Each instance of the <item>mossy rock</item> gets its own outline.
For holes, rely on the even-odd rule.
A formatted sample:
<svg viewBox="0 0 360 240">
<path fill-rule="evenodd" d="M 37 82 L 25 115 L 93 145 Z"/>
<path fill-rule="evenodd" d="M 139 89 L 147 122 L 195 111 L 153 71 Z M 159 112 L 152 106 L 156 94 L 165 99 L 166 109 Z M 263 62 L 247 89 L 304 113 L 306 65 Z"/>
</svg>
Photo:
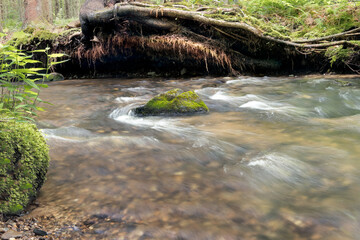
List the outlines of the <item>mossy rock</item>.
<svg viewBox="0 0 360 240">
<path fill-rule="evenodd" d="M 0 122 L 0 214 L 5 214 L 9 215 L 16 214 L 22 211 L 36 196 L 41 187 L 44 182 L 48 167 L 49 161 L 49 150 L 44 138 L 34 124 L 14 122 Z"/>
<path fill-rule="evenodd" d="M 54 72 L 49 74 L 44 78 L 44 81 L 62 81 L 64 80 L 64 76 L 63 75 L 59 73 Z"/>
<path fill-rule="evenodd" d="M 161 94 L 156 96 L 152 99 L 145 105 L 141 107 L 135 109 L 135 115 L 142 116 L 167 115 L 191 114 L 198 113 L 204 113 L 210 111 L 206 105 L 199 97 L 194 91 L 183 92 L 181 89 L 174 89 Z"/>
</svg>

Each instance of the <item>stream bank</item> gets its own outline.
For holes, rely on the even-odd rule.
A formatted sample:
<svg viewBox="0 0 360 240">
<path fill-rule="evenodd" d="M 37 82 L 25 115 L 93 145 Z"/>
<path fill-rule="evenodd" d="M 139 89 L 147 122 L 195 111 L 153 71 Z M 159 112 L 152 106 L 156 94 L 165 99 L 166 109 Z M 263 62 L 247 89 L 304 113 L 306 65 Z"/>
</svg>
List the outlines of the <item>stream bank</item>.
<svg viewBox="0 0 360 240">
<path fill-rule="evenodd" d="M 56 34 L 42 30 L 30 28 L 13 37 L 14 44 L 27 51 L 49 47 L 52 53 L 67 53 L 70 61 L 56 66 L 53 70 L 63 74 L 66 78 L 147 77 L 184 77 L 210 75 L 215 76 L 238 75 L 276 76 L 283 75 L 299 75 L 315 73 L 360 73 L 359 36 L 360 28 L 356 19 L 347 25 L 343 32 L 317 38 L 305 39 L 301 38 L 290 40 L 290 36 L 274 35 L 274 31 L 264 31 L 264 26 L 247 22 L 239 9 L 233 8 L 213 8 L 209 5 L 205 9 L 194 6 L 179 9 L 177 4 L 164 6 L 135 2 L 119 3 L 114 6 L 102 9 L 92 9 L 81 12 L 83 32 L 78 27 Z M 35 57 L 45 62 L 45 57 L 35 53 Z M 270 21 L 268 28 L 272 29 Z"/>
</svg>

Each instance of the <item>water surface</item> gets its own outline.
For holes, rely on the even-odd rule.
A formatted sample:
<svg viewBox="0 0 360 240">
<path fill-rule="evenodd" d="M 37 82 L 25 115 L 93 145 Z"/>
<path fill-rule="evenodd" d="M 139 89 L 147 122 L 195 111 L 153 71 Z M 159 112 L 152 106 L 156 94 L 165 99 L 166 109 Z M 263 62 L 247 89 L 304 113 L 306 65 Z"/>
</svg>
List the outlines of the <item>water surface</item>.
<svg viewBox="0 0 360 240">
<path fill-rule="evenodd" d="M 99 223 L 86 223 L 87 230 L 77 228 L 76 222 L 70 226 L 85 239 L 302 239 L 360 239 L 360 203 L 358 199 L 360 191 L 360 96 L 359 79 L 352 79 L 353 86 L 342 87 L 333 79 L 316 78 L 306 79 L 299 78 L 239 77 L 235 78 L 202 78 L 183 80 L 161 79 L 103 80 L 75 80 L 52 83 L 42 94 L 42 99 L 53 103 L 45 113 L 41 113 L 38 122 L 50 145 L 51 163 L 46 182 L 38 200 L 41 206 L 35 211 L 54 212 L 58 218 L 66 219 L 70 216 L 80 221 L 93 217 L 106 220 Z M 132 109 L 143 104 L 157 94 L 176 87 L 185 90 L 195 89 L 210 109 L 210 114 L 179 117 L 136 117 L 132 115 Z"/>
</svg>

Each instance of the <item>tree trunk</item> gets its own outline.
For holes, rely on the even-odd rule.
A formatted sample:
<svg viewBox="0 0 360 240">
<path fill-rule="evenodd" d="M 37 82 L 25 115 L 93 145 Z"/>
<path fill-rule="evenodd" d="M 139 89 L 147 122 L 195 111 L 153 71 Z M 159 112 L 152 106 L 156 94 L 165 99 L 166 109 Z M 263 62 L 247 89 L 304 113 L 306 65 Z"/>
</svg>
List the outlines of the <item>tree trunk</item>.
<svg viewBox="0 0 360 240">
<path fill-rule="evenodd" d="M 5 18 L 4 8 L 4 4 L 2 0 L 0 3 L 0 32 L 4 31 L 3 30 L 3 26 Z"/>
<path fill-rule="evenodd" d="M 53 13 L 52 0 L 46 0 L 47 2 L 47 8 L 46 10 L 48 14 L 48 21 L 49 23 L 53 23 L 53 18 L 54 14 Z"/>
<path fill-rule="evenodd" d="M 23 0 L 17 0 L 17 6 L 19 10 L 19 18 L 22 23 L 24 23 L 25 19 L 24 4 Z"/>
<path fill-rule="evenodd" d="M 52 22 L 52 11 L 50 7 L 51 6 L 48 1 L 49 0 L 24 0 L 25 14 L 24 24 L 28 24 L 31 22 L 41 22 L 39 21 L 46 22 Z"/>
<path fill-rule="evenodd" d="M 37 11 L 38 4 L 37 0 L 24 0 L 25 12 L 25 19 L 24 23 L 27 24 L 28 24 L 31 22 L 35 22 L 39 20 L 39 18 L 38 9 Z"/>
<path fill-rule="evenodd" d="M 65 0 L 64 3 L 65 14 L 65 18 L 67 19 L 71 18 L 70 6 L 70 2 L 69 0 Z"/>
<path fill-rule="evenodd" d="M 60 10 L 59 5 L 59 1 L 57 0 L 53 0 L 53 11 L 55 18 L 58 17 L 59 13 L 59 8 Z"/>
</svg>

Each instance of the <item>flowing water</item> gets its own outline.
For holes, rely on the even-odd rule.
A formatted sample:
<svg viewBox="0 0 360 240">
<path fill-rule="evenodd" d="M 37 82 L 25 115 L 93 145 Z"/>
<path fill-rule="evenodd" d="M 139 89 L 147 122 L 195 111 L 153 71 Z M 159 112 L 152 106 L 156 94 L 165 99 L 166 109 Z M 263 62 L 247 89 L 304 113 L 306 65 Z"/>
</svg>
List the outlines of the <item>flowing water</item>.
<svg viewBox="0 0 360 240">
<path fill-rule="evenodd" d="M 360 88 L 359 79 L 352 79 L 353 86 L 342 87 L 334 79 L 314 78 L 272 78 L 239 77 L 235 78 L 203 78 L 183 80 L 162 79 L 102 80 L 72 80 L 53 83 L 42 94 L 42 99 L 53 103 L 45 113 L 41 113 L 38 122 L 50 146 L 51 162 L 46 182 L 38 200 L 40 207 L 34 211 L 55 212 L 57 217 L 84 219 L 98 218 L 104 221 L 84 222 L 88 228 L 85 232 L 75 225 L 68 227 L 85 239 L 298 239 L 360 239 Z M 132 109 L 143 104 L 153 96 L 173 88 L 194 89 L 209 107 L 210 113 L 205 115 L 166 117 L 136 117 L 132 115 Z"/>
</svg>

